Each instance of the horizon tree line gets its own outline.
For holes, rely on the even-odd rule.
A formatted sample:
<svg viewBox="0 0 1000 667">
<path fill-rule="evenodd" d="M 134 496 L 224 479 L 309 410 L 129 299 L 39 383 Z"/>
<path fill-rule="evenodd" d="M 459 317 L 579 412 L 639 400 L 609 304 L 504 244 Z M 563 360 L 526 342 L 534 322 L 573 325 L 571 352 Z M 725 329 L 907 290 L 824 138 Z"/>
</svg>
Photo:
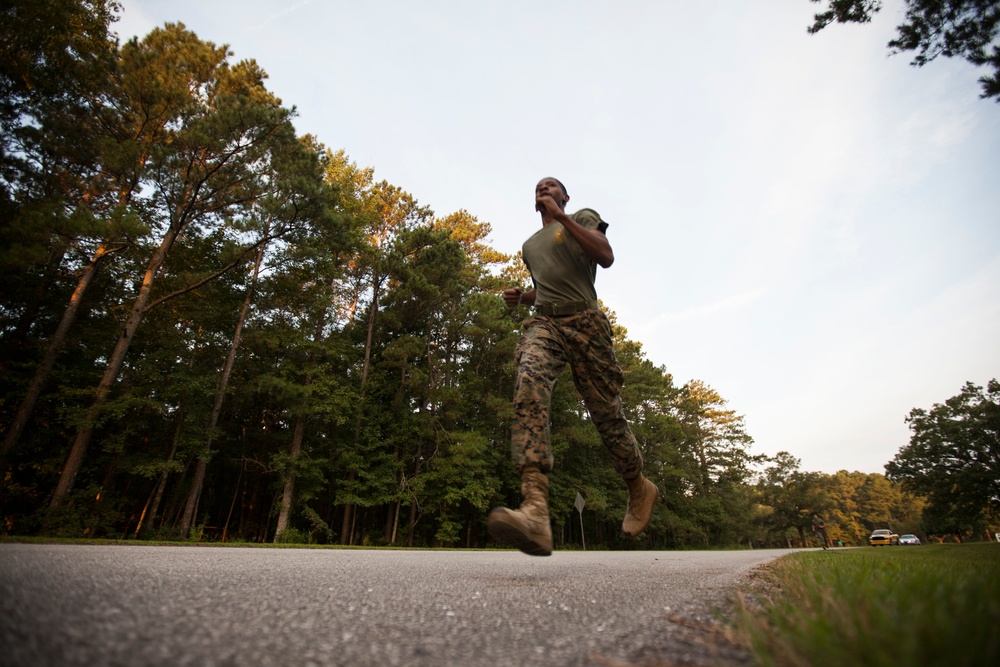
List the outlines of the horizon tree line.
<svg viewBox="0 0 1000 667">
<path fill-rule="evenodd" d="M 263 69 L 173 23 L 120 45 L 111 31 L 114 2 L 38 3 L 19 0 L 5 17 L 25 26 L 3 45 L 0 174 L 1 185 L 0 410 L 4 422 L 0 499 L 5 534 L 480 547 L 489 545 L 484 521 L 489 508 L 517 498 L 517 482 L 508 460 L 514 349 L 525 310 L 508 311 L 499 295 L 502 287 L 528 280 L 520 259 L 489 247 L 490 225 L 464 209 L 440 217 L 413 196 L 309 136 L 296 136 L 293 114 L 266 87 Z M 574 502 L 578 492 L 587 500 L 584 527 L 588 544 L 605 548 L 657 548 L 804 543 L 811 513 L 826 512 L 832 538 L 858 542 L 885 520 L 918 532 L 925 503 L 901 467 L 892 482 L 881 475 L 803 473 L 791 454 L 755 455 L 741 417 L 708 384 L 695 379 L 681 386 L 615 323 L 628 415 L 663 498 L 646 537 L 629 541 L 616 530 L 627 501 L 571 382 L 559 382 L 553 401 L 553 449 L 560 463 L 552 477 L 551 504 L 557 545 L 582 544 Z M 986 513 L 976 522 L 953 522 L 958 532 L 995 516 Z M 38 30 L 37 10 L 57 33 Z"/>
</svg>

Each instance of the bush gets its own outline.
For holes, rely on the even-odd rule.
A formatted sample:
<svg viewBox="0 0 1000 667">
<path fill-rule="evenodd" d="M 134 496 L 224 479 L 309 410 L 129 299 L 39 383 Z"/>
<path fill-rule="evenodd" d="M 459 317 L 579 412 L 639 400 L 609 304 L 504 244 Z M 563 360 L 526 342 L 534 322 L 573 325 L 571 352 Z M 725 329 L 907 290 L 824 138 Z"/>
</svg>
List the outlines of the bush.
<svg viewBox="0 0 1000 667">
<path fill-rule="evenodd" d="M 309 542 L 306 537 L 300 530 L 293 528 L 287 528 L 275 537 L 275 543 L 284 544 L 305 544 Z"/>
</svg>

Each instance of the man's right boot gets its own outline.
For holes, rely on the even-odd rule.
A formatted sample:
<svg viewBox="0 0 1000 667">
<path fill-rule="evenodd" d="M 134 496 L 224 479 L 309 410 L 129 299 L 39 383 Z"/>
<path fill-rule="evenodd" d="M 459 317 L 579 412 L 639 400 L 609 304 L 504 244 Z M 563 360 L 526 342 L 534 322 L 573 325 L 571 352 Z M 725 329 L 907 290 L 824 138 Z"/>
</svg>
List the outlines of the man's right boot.
<svg viewBox="0 0 1000 667">
<path fill-rule="evenodd" d="M 518 510 L 512 510 L 502 507 L 495 508 L 488 517 L 488 529 L 494 540 L 514 546 L 527 554 L 537 556 L 549 556 L 552 552 L 552 537 L 548 506 L 548 477 L 537 468 L 527 468 L 522 473 L 521 484 L 522 502 Z"/>
<path fill-rule="evenodd" d="M 626 481 L 629 493 L 627 510 L 622 527 L 623 533 L 630 537 L 635 537 L 644 531 L 651 520 L 652 512 L 659 495 L 659 491 L 655 484 L 640 473 L 636 478 Z"/>
</svg>

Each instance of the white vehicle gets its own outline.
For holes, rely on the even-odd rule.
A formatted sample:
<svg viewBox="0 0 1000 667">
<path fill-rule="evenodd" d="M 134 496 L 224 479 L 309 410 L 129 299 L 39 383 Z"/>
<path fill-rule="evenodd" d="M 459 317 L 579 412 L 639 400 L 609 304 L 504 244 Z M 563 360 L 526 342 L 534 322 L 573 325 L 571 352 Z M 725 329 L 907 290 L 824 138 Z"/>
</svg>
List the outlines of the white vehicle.
<svg viewBox="0 0 1000 667">
<path fill-rule="evenodd" d="M 899 537 L 898 545 L 920 545 L 921 543 L 920 539 L 916 536 L 912 534 L 905 534 Z"/>
</svg>

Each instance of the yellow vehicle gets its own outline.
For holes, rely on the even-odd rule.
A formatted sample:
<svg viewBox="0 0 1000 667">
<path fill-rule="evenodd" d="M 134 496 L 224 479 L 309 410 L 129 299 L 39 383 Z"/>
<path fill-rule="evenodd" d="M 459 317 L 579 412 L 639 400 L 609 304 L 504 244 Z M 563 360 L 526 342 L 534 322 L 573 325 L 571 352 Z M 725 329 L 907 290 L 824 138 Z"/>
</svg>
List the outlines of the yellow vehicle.
<svg viewBox="0 0 1000 667">
<path fill-rule="evenodd" d="M 894 533 L 890 530 L 886 529 L 878 529 L 873 531 L 869 538 L 869 544 L 872 546 L 894 546 L 899 544 L 899 535 Z"/>
</svg>

